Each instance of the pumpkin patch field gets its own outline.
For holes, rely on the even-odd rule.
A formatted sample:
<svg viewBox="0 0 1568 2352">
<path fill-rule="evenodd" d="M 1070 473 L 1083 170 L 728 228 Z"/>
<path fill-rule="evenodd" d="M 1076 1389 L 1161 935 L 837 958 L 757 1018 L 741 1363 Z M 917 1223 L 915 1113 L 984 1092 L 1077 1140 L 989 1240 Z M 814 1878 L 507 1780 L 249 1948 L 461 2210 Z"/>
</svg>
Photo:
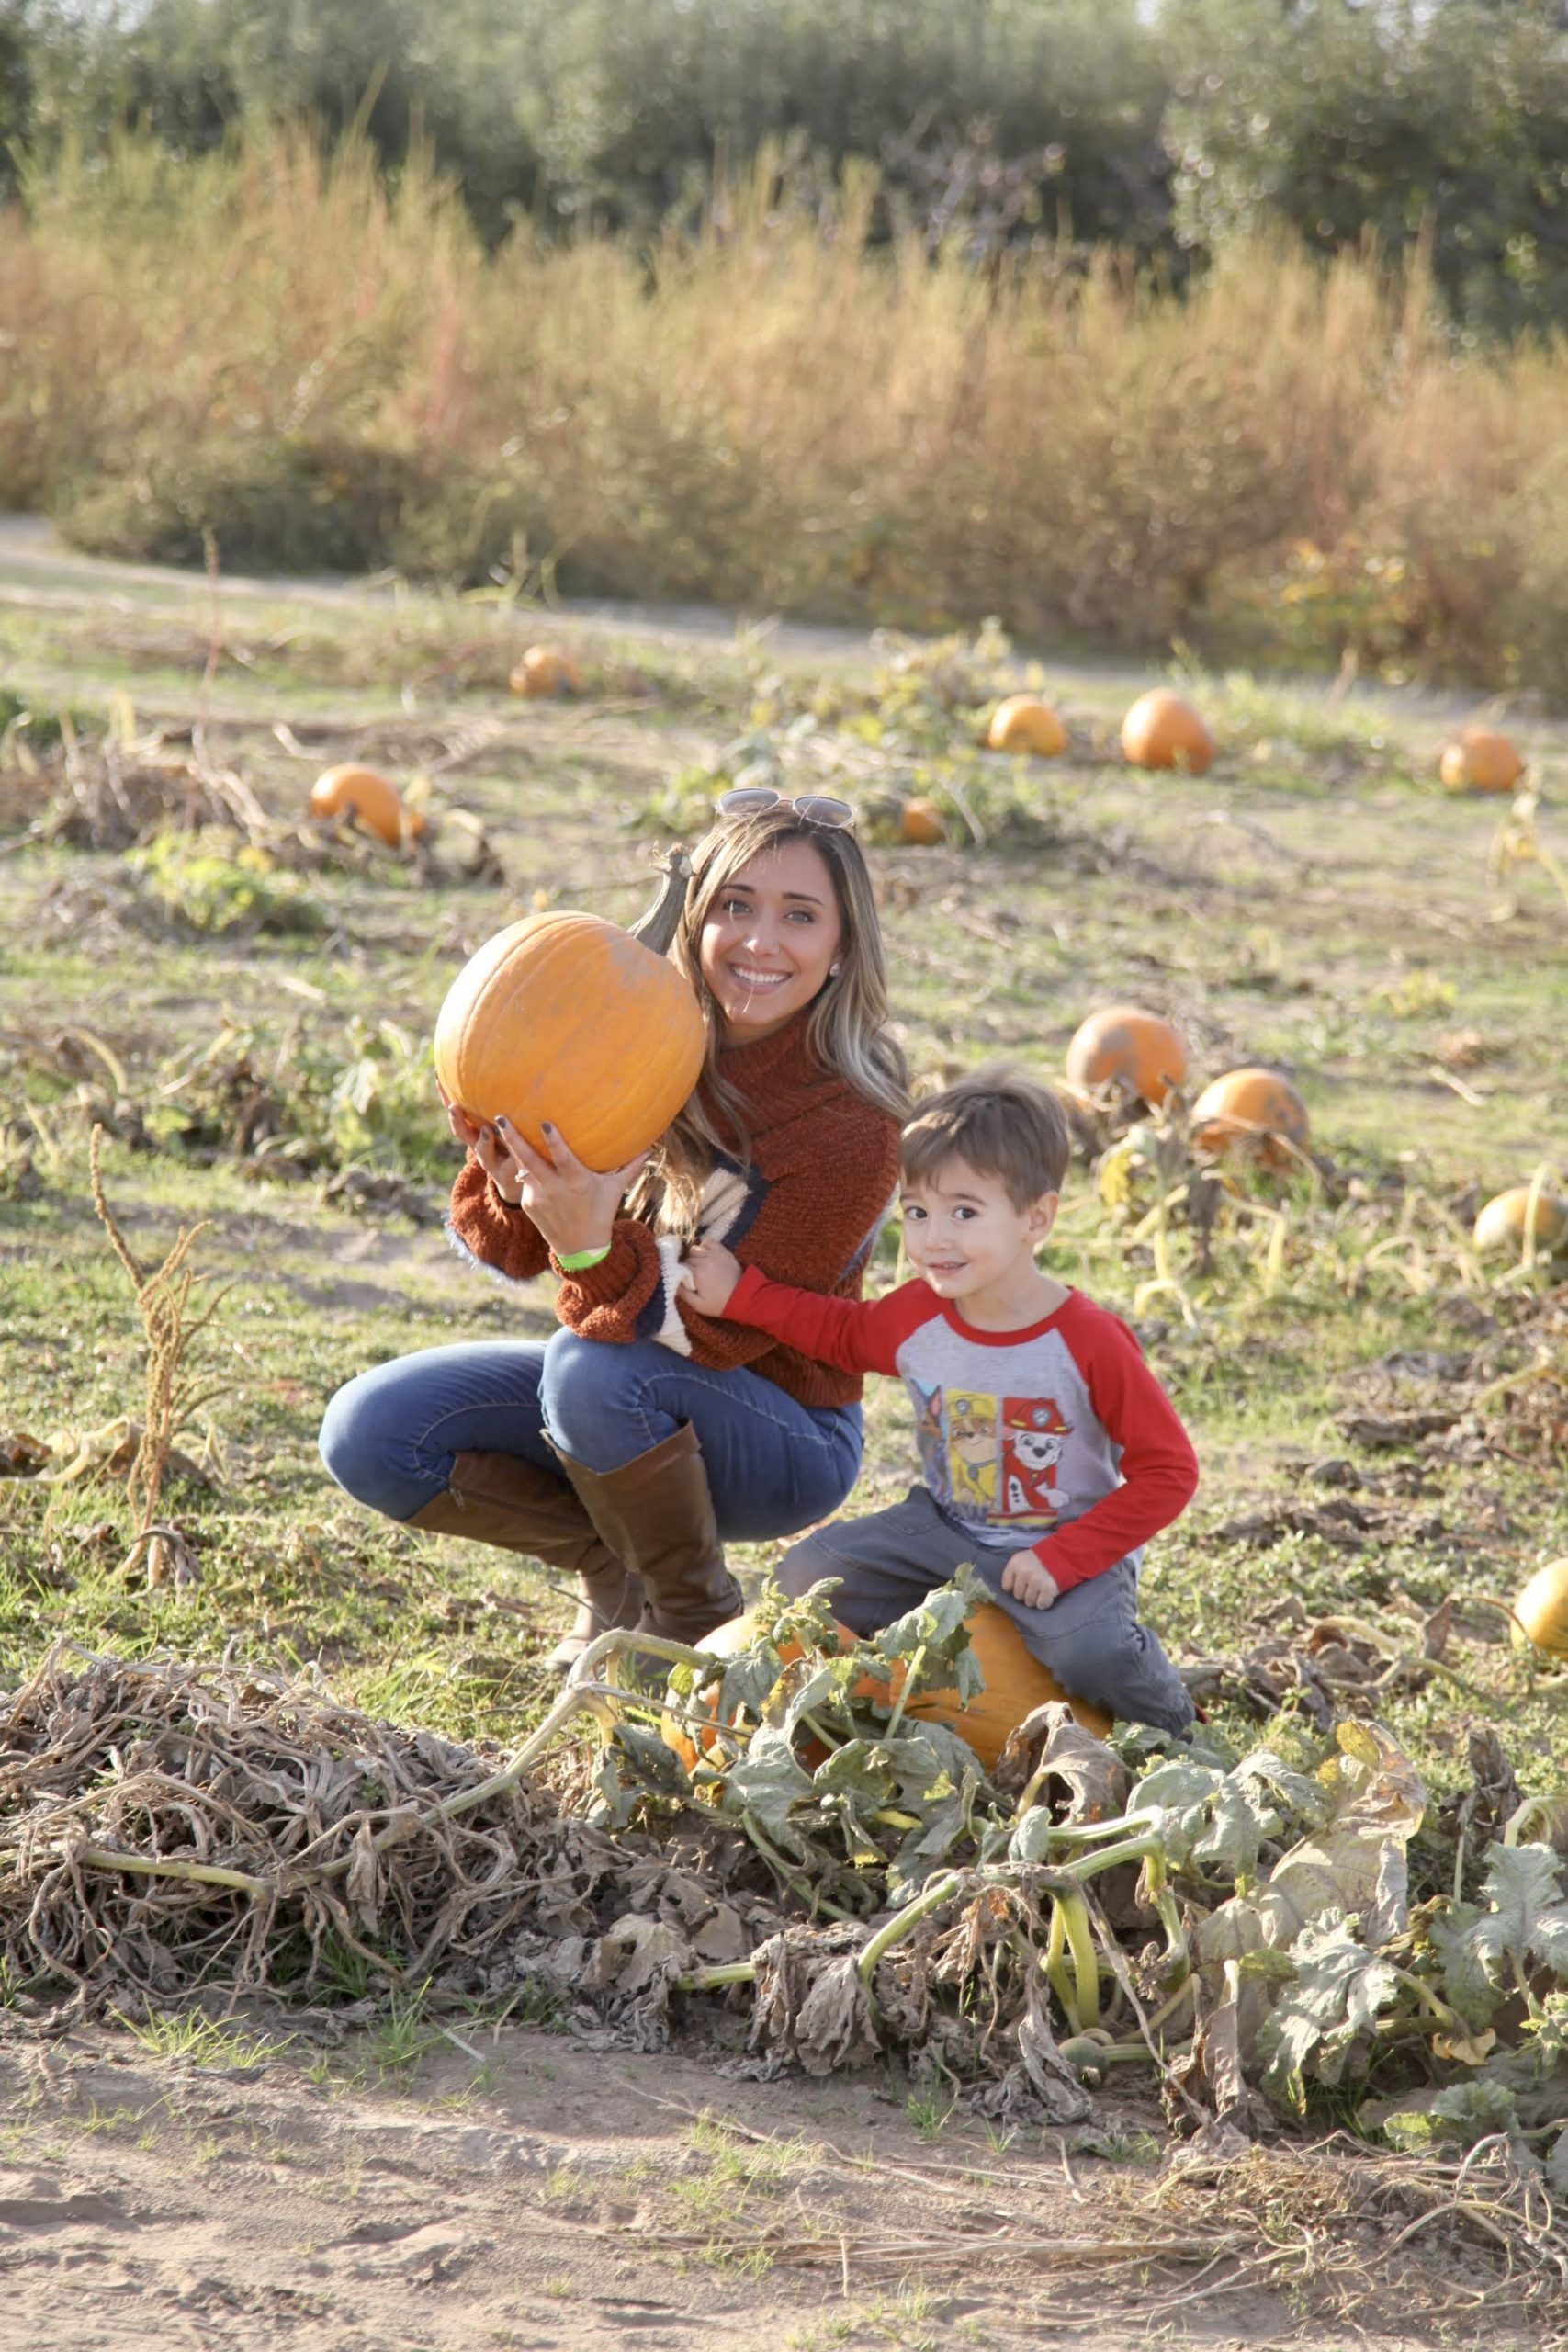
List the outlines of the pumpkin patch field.
<svg viewBox="0 0 1568 2352">
<path fill-rule="evenodd" d="M 10 552 L 0 531 L 0 2079 L 17 2094 L 0 2154 L 27 2311 L 78 2248 L 84 2308 L 215 2343 L 675 2343 L 705 2321 L 738 2345 L 1142 2343 L 1156 2322 L 1202 2341 L 1562 2342 L 1568 2234 L 1568 737 L 1528 714 L 1029 660 L 999 633 L 928 641 L 390 593 L 303 591 Z M 1198 1500 L 1149 1550 L 1141 1600 L 1205 1714 L 1188 1743 L 1041 1706 L 981 1759 L 959 1702 L 987 1674 L 962 1585 L 864 1645 L 767 1588 L 773 1546 L 737 1546 L 750 1628 L 645 1683 L 614 1635 L 566 1695 L 544 1668 L 570 1604 L 526 1559 L 373 1520 L 332 1486 L 315 1449 L 326 1398 L 355 1372 L 422 1346 L 548 1333 L 545 1286 L 517 1299 L 462 1267 L 440 1228 L 456 1158 L 435 1081 L 480 1086 L 482 947 L 520 924 L 615 956 L 724 790 L 745 783 L 851 800 L 879 893 L 899 1034 L 924 1086 L 999 1057 L 1062 1087 L 1075 1147 L 1048 1266 L 1128 1319 L 1194 1437 Z M 872 1383 L 859 1510 L 898 1500 L 914 1473 L 901 1396 Z M 1517 749 L 1510 790 L 1438 764 L 1467 727 Z M 1169 756 L 1127 712 L 1157 691 L 1187 730 Z M 871 1287 L 904 1279 L 896 1215 L 876 1245 Z M 992 724 L 1021 695 L 1053 722 Z"/>
</svg>

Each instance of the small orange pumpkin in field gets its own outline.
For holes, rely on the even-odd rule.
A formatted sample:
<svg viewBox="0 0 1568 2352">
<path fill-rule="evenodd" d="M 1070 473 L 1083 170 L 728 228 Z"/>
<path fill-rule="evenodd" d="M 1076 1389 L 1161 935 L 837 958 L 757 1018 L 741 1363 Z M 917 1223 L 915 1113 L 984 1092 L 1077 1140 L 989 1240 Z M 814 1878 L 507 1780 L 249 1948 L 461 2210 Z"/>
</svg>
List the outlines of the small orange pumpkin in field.
<svg viewBox="0 0 1568 2352">
<path fill-rule="evenodd" d="M 1451 793 L 1469 791 L 1490 794 L 1512 793 L 1524 773 L 1524 763 L 1512 741 L 1505 734 L 1480 727 L 1469 727 L 1443 752 L 1439 772 L 1444 787 Z"/>
<path fill-rule="evenodd" d="M 929 798 L 916 797 L 902 803 L 899 819 L 900 836 L 904 842 L 913 845 L 928 846 L 941 844 L 947 837 L 946 824 L 940 808 Z"/>
<path fill-rule="evenodd" d="M 446 1099 L 481 1125 L 504 1113 L 536 1149 L 546 1149 L 541 1123 L 547 1117 L 576 1157 L 599 1172 L 619 1168 L 654 1142 L 686 1102 L 700 1073 L 706 1046 L 703 1018 L 692 986 L 666 955 L 682 907 L 691 862 L 678 852 L 666 863 L 667 884 L 655 908 L 631 932 L 587 913 L 553 911 L 534 915 L 503 930 L 480 947 L 455 978 L 436 1019 L 434 1072 Z"/>
<path fill-rule="evenodd" d="M 996 707 L 987 729 L 987 742 L 988 749 L 1043 757 L 1056 757 L 1066 747 L 1068 736 L 1056 710 L 1043 697 L 1032 694 L 1020 694 L 1006 698 Z"/>
<path fill-rule="evenodd" d="M 964 1706 L 954 1689 L 927 1690 L 910 1701 L 903 1719 L 945 1724 L 965 1740 L 987 1772 L 995 1769 L 1010 1731 L 1031 1712 L 1050 1701 L 1066 1702 L 1079 1724 L 1100 1738 L 1108 1734 L 1114 1719 L 1102 1709 L 1069 1697 L 1048 1669 L 1027 1648 L 1014 1620 L 993 1603 L 980 1603 L 966 1620 L 970 1641 L 984 1677 L 984 1686 Z M 697 1646 L 720 1657 L 735 1657 L 757 1639 L 756 1619 L 749 1612 L 706 1634 Z M 854 1699 L 896 1702 L 903 1682 L 902 1668 L 896 1668 L 889 1684 L 866 1675 L 852 1686 Z M 675 1718 L 666 1717 L 661 1735 L 691 1770 L 697 1761 L 697 1743 Z M 802 1653 L 792 1645 L 779 1653 L 786 1666 Z M 705 1752 L 717 1745 L 714 1734 L 698 1732 Z M 840 1647 L 850 1647 L 854 1635 L 840 1627 Z"/>
<path fill-rule="evenodd" d="M 1077 1088 L 1094 1090 L 1119 1083 L 1154 1107 L 1163 1102 L 1171 1085 L 1179 1086 L 1187 1073 L 1187 1054 L 1174 1028 L 1156 1015 L 1136 1006 L 1120 1005 L 1105 1008 L 1086 1018 L 1068 1044 L 1065 1059 L 1066 1077 Z"/>
<path fill-rule="evenodd" d="M 508 680 L 512 693 L 529 698 L 554 696 L 580 691 L 579 673 L 571 658 L 551 648 L 536 645 L 524 650 Z"/>
<path fill-rule="evenodd" d="M 1183 769 L 1199 775 L 1208 770 L 1214 753 L 1213 737 L 1200 713 L 1183 698 L 1168 689 L 1153 689 L 1137 699 L 1124 717 L 1121 738 L 1124 757 L 1132 764 L 1149 769 Z"/>
<path fill-rule="evenodd" d="M 325 770 L 312 786 L 310 797 L 310 814 L 324 819 L 350 817 L 389 846 L 399 847 L 405 834 L 416 835 L 423 830 L 423 819 L 417 812 L 406 810 L 397 788 L 378 770 L 354 763 L 343 763 Z"/>
<path fill-rule="evenodd" d="M 1535 1251 L 1543 1257 L 1568 1249 L 1568 1201 L 1544 1190 L 1536 1191 L 1533 1215 L 1530 1206 L 1532 1185 L 1521 1185 L 1508 1189 L 1485 1204 L 1475 1219 L 1472 1238 L 1474 1248 L 1482 1256 L 1506 1252 L 1517 1258 L 1523 1255 L 1527 1232 L 1531 1236 Z"/>
<path fill-rule="evenodd" d="M 1310 1119 L 1304 1102 L 1292 1082 L 1272 1069 L 1250 1066 L 1223 1075 L 1203 1090 L 1191 1108 L 1191 1138 L 1196 1148 L 1219 1156 L 1239 1148 L 1253 1150 L 1265 1163 L 1276 1167 L 1289 1166 L 1295 1153 L 1304 1152 L 1310 1140 Z"/>
</svg>

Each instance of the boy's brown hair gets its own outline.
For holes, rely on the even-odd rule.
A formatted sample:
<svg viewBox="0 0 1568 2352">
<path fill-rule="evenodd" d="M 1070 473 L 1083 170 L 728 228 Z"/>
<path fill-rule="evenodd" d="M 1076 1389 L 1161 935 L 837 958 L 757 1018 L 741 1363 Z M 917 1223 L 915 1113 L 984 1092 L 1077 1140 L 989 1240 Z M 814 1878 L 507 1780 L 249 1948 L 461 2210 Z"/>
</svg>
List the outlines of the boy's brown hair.
<svg viewBox="0 0 1568 2352">
<path fill-rule="evenodd" d="M 1060 1193 L 1070 1156 L 1071 1140 L 1067 1119 L 1059 1101 L 1049 1090 L 1005 1063 L 983 1066 L 918 1105 L 900 1139 L 900 1172 L 905 1181 L 928 1179 L 953 1159 L 961 1159 L 978 1173 L 1000 1180 L 1014 1207 L 1021 1210 L 1044 1194 Z"/>
</svg>

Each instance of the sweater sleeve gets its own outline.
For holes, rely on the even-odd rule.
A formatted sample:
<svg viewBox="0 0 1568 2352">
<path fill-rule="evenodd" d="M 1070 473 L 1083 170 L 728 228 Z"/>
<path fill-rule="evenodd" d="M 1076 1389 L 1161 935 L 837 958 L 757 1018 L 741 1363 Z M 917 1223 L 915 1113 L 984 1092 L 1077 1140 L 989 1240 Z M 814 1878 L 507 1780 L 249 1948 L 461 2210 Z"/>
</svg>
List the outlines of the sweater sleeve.
<svg viewBox="0 0 1568 2352">
<path fill-rule="evenodd" d="M 898 1346 L 933 1311 L 934 1296 L 923 1282 L 911 1282 L 877 1300 L 864 1303 L 827 1296 L 767 1278 L 754 1266 L 745 1270 L 726 1310 L 727 1317 L 769 1334 L 808 1358 L 852 1374 L 896 1372 Z"/>
<path fill-rule="evenodd" d="M 550 1261 L 543 1237 L 524 1210 L 501 1201 L 480 1162 L 469 1153 L 454 1184 L 446 1223 L 448 1233 L 460 1252 L 511 1281 L 525 1282 L 543 1272 Z"/>
<path fill-rule="evenodd" d="M 1196 1491 L 1200 1475 L 1194 1451 L 1176 1411 L 1147 1364 L 1131 1331 L 1114 1316 L 1101 1311 L 1084 1342 L 1071 1341 L 1099 1419 L 1120 1451 L 1121 1483 L 1078 1517 L 1042 1538 L 1032 1548 L 1063 1591 L 1103 1572 L 1179 1517 Z"/>
</svg>

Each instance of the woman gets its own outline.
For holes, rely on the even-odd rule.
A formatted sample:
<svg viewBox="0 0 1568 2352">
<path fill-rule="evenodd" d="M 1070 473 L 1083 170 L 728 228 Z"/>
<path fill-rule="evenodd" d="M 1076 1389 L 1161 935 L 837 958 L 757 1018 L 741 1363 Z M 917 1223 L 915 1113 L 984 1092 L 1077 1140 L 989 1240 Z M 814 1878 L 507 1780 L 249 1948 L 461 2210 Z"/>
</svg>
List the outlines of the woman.
<svg viewBox="0 0 1568 2352">
<path fill-rule="evenodd" d="M 883 950 L 871 887 L 847 804 L 819 796 L 791 802 L 761 787 L 724 795 L 716 829 L 699 847 L 673 955 L 695 988 L 708 1033 L 705 1066 L 694 1096 L 648 1160 L 602 1175 L 585 1169 L 552 1131 L 547 1160 L 503 1118 L 483 1130 L 451 1114 L 469 1157 L 455 1185 L 448 1227 L 459 1250 L 510 1282 L 555 1272 L 561 1329 L 547 1342 L 475 1343 L 421 1351 L 360 1375 L 331 1399 L 320 1440 L 325 1465 L 351 1495 L 406 1524 L 516 1549 L 576 1574 L 581 1597 L 575 1623 L 549 1661 L 563 1672 L 599 1632 L 628 1625 L 694 1642 L 742 1605 L 724 1562 L 723 1542 L 789 1535 L 834 1511 L 855 1482 L 862 1451 L 860 1381 L 814 1363 L 758 1332 L 700 1315 L 682 1295 L 682 1254 L 694 1238 L 716 1238 L 776 1279 L 853 1298 L 896 1180 L 897 1131 L 908 1104 L 903 1056 L 889 1033 Z"/>
</svg>

